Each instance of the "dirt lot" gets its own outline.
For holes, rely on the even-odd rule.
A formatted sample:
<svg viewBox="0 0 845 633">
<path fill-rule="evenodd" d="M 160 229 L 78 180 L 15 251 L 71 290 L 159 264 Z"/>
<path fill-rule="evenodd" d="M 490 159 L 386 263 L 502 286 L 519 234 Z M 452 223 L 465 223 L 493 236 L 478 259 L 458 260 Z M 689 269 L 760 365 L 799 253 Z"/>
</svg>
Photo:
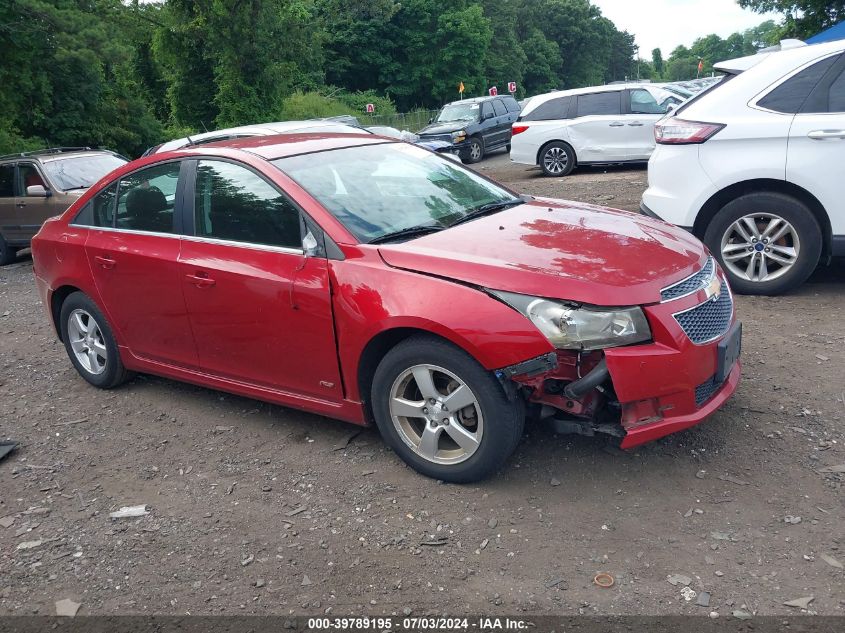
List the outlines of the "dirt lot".
<svg viewBox="0 0 845 633">
<path fill-rule="evenodd" d="M 32 282 L 29 259 L 0 270 L 0 436 L 18 439 L 22 447 L 0 463 L 0 614 L 54 614 L 54 601 L 69 598 L 81 604 L 79 613 L 306 614 L 390 613 L 617 614 L 799 613 L 783 602 L 811 596 L 810 612 L 845 615 L 845 475 L 818 471 L 845 461 L 845 265 L 820 272 L 796 294 L 779 298 L 738 298 L 738 311 L 744 323 L 744 377 L 737 394 L 721 412 L 697 428 L 623 455 L 597 438 L 557 436 L 545 427 L 532 426 L 505 470 L 489 482 L 471 486 L 443 485 L 415 474 L 388 451 L 373 431 L 254 401 L 143 375 L 113 392 L 93 390 L 76 375 L 45 319 Z M 479 169 L 523 191 L 635 209 L 647 181 L 644 168 L 590 169 L 558 181 L 512 166 L 501 153 L 480 164 Z M 107 515 L 123 505 L 148 504 L 149 516 L 113 520 Z M 592 578 L 601 570 L 615 576 L 613 589 L 596 588 Z M 685 583 L 699 595 L 688 601 L 681 595 Z"/>
</svg>

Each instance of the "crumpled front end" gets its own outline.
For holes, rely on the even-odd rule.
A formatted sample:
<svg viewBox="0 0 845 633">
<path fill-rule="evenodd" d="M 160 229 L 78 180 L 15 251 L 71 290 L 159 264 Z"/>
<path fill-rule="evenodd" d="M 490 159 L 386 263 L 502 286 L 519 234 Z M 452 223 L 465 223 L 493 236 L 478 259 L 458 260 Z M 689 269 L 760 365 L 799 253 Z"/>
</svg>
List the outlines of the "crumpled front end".
<svg viewBox="0 0 845 633">
<path fill-rule="evenodd" d="M 711 257 L 702 271 L 663 290 L 660 303 L 643 306 L 652 334 L 651 342 L 588 352 L 559 350 L 545 357 L 546 365 L 531 361 L 520 364 L 530 370 L 520 373 L 520 366 L 500 369 L 500 376 L 513 381 L 539 417 L 550 418 L 559 431 L 589 435 L 605 433 L 621 438 L 621 448 L 630 448 L 698 424 L 715 412 L 736 391 L 740 376 L 741 323 L 736 320 L 733 297 L 721 271 Z"/>
</svg>

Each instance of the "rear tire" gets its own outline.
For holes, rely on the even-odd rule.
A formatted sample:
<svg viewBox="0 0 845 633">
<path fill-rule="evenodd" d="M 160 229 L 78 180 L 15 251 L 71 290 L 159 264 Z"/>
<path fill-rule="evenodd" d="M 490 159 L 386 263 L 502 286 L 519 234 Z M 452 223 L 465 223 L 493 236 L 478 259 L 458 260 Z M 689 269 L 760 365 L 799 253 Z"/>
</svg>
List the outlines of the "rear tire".
<svg viewBox="0 0 845 633">
<path fill-rule="evenodd" d="M 553 141 L 544 146 L 539 153 L 539 164 L 541 168 L 546 176 L 559 177 L 566 176 L 574 169 L 576 162 L 576 158 L 575 153 L 571 146 L 566 143 L 559 141 Z"/>
<path fill-rule="evenodd" d="M 517 446 L 524 428 L 524 405 L 520 399 L 509 400 L 497 379 L 465 351 L 439 338 L 421 335 L 406 339 L 388 352 L 377 367 L 372 385 L 371 399 L 375 420 L 386 443 L 410 466 L 426 476 L 455 483 L 475 482 L 489 476 L 501 467 Z"/>
<path fill-rule="evenodd" d="M 0 234 L 0 266 L 8 265 L 16 261 L 17 249 L 10 246 Z"/>
<path fill-rule="evenodd" d="M 739 294 L 777 295 L 795 288 L 805 282 L 819 264 L 823 235 L 818 223 L 809 208 L 799 200 L 784 194 L 772 192 L 756 192 L 741 196 L 725 205 L 712 219 L 705 232 L 704 241 L 719 261 L 726 273 L 732 288 Z"/>
<path fill-rule="evenodd" d="M 62 305 L 60 313 L 60 326 L 63 341 L 70 360 L 80 375 L 91 384 L 99 388 L 108 389 L 115 387 L 126 381 L 129 375 L 121 360 L 117 344 L 108 321 L 94 302 L 82 292 L 74 292 L 67 297 Z"/>
</svg>

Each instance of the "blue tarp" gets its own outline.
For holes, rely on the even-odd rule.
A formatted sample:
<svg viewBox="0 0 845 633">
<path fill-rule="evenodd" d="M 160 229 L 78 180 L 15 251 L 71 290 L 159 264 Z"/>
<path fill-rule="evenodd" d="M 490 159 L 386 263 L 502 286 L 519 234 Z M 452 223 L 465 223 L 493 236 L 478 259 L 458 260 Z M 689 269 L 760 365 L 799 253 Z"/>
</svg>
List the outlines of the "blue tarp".
<svg viewBox="0 0 845 633">
<path fill-rule="evenodd" d="M 845 39 L 845 20 L 805 40 L 807 44 L 813 44 Z"/>
</svg>

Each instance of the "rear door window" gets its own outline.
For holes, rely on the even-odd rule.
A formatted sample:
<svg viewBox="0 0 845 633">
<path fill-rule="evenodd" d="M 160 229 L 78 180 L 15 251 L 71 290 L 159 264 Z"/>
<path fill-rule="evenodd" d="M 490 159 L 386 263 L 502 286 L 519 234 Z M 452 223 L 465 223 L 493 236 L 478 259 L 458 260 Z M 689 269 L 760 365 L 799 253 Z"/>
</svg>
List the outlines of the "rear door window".
<svg viewBox="0 0 845 633">
<path fill-rule="evenodd" d="M 577 100 L 577 117 L 595 115 L 608 115 L 612 116 L 621 114 L 621 92 L 616 91 L 612 92 L 603 92 L 590 94 L 578 95 Z"/>
<path fill-rule="evenodd" d="M 522 117 L 522 120 L 527 121 L 554 120 L 564 119 L 568 118 L 572 97 L 568 96 L 564 96 L 548 100 Z"/>
<path fill-rule="evenodd" d="M 845 112 L 845 70 L 843 70 L 831 84 L 829 89 L 828 100 L 828 112 L 835 113 L 841 113 Z"/>
<path fill-rule="evenodd" d="M 114 227 L 114 212 L 117 189 L 117 183 L 115 182 L 95 196 L 92 200 L 88 202 L 72 221 L 72 224 L 84 226 L 101 227 Z"/>
<path fill-rule="evenodd" d="M 501 101 L 497 99 L 492 102 L 494 111 L 497 116 L 504 116 L 507 114 L 507 110 L 504 105 Z"/>
<path fill-rule="evenodd" d="M 794 75 L 778 86 L 757 102 L 758 106 L 777 112 L 794 114 L 799 112 L 810 94 L 838 57 L 832 56 L 815 63 Z"/>
<path fill-rule="evenodd" d="M 146 168 L 122 178 L 119 184 L 115 223 L 116 228 L 163 233 L 174 233 L 174 209 L 179 175 L 181 164 L 179 160 Z"/>
</svg>

